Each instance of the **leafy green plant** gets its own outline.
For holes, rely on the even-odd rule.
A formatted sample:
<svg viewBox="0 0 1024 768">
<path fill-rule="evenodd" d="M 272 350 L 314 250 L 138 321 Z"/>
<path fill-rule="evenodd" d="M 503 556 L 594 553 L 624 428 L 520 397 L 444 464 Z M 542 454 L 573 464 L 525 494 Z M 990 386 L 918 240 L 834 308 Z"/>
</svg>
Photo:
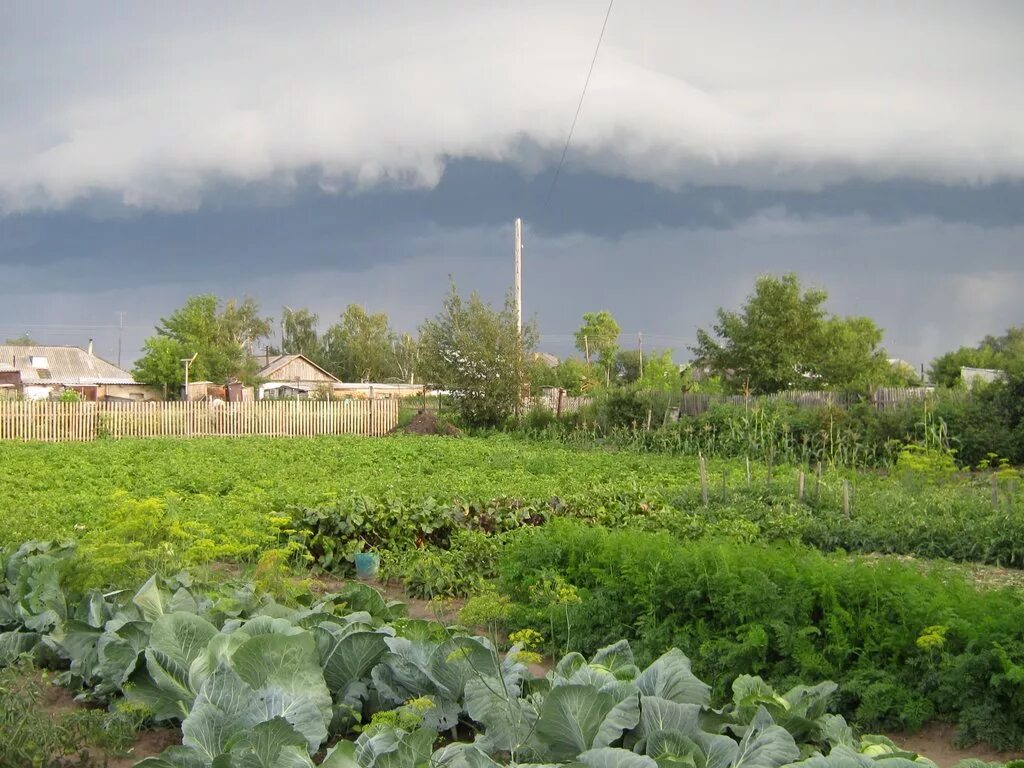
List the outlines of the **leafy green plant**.
<svg viewBox="0 0 1024 768">
<path fill-rule="evenodd" d="M 504 551 L 501 563 L 503 589 L 516 603 L 509 625 L 556 633 L 557 642 L 564 642 L 567 630 L 551 624 L 548 607 L 536 603 L 535 592 L 556 572 L 576 587 L 582 603 L 573 615 L 573 646 L 587 652 L 626 636 L 644 659 L 652 659 L 668 647 L 681 647 L 694 661 L 695 667 L 722 695 L 740 675 L 759 676 L 781 687 L 809 679 L 836 679 L 840 711 L 864 727 L 915 728 L 936 715 L 957 721 L 963 741 L 987 740 L 1007 750 L 1024 744 L 1024 731 L 1011 714 L 1022 704 L 1022 689 L 1013 681 L 1024 658 L 1024 602 L 1012 591 L 978 591 L 947 572 L 924 574 L 911 565 L 875 558 L 865 561 L 844 556 L 829 557 L 800 547 L 739 545 L 734 542 L 680 542 L 665 534 L 602 531 L 570 521 L 555 521 L 545 527 L 524 532 Z"/>
</svg>

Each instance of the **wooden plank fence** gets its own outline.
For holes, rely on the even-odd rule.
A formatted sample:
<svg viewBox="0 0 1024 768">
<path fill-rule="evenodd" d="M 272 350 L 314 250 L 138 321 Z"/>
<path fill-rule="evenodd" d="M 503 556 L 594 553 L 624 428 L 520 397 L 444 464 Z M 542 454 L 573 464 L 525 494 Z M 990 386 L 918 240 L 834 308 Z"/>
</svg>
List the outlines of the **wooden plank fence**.
<svg viewBox="0 0 1024 768">
<path fill-rule="evenodd" d="M 822 407 L 830 405 L 845 408 L 858 403 L 865 402 L 880 410 L 899 406 L 905 403 L 924 399 L 935 391 L 929 387 L 885 387 L 876 389 L 870 397 L 858 393 L 790 390 L 762 396 L 724 395 L 697 393 L 683 393 L 680 400 L 680 414 L 694 416 L 702 415 L 714 405 L 721 404 L 746 405 L 753 407 L 770 403 L 787 402 L 804 407 Z"/>
<path fill-rule="evenodd" d="M 690 416 L 699 416 L 718 404 L 728 404 L 753 407 L 784 401 L 803 407 L 822 407 L 830 405 L 845 408 L 864 401 L 880 410 L 896 407 L 905 403 L 924 399 L 934 392 L 933 388 L 925 387 L 908 388 L 900 387 L 877 388 L 870 398 L 858 392 L 812 391 L 790 390 L 762 396 L 727 395 L 700 393 L 684 393 L 671 397 L 673 414 L 678 401 L 678 414 Z M 534 404 L 560 414 L 572 413 L 590 404 L 593 398 L 586 395 L 575 397 L 562 394 L 560 401 L 556 392 L 548 392 L 532 400 Z"/>
<path fill-rule="evenodd" d="M 230 403 L 180 402 L 125 403 L 101 402 L 0 401 L 0 440 L 59 442 L 76 442 L 107 438 L 118 439 L 127 438 L 237 436 L 310 436 L 348 434 L 380 436 L 393 430 L 398 421 L 399 400 L 390 398 L 371 399 L 268 401 Z"/>
</svg>

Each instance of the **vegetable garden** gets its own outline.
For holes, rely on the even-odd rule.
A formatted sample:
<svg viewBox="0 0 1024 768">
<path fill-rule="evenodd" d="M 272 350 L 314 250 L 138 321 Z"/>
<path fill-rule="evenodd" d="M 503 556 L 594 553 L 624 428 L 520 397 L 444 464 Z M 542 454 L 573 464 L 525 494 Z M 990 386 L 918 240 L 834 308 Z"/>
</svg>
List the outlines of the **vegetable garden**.
<svg viewBox="0 0 1024 768">
<path fill-rule="evenodd" d="M 1003 464 L 964 473 L 929 448 L 904 451 L 885 471 L 747 460 L 727 451 L 707 460 L 681 451 L 619 450 L 497 435 L 462 439 L 411 437 L 112 442 L 4 446 L 0 458 L 0 662 L 14 685 L 46 670 L 86 705 L 105 755 L 117 753 L 110 734 L 170 726 L 181 728 L 181 744 L 139 764 L 150 766 L 441 766 L 541 765 L 840 768 L 929 762 L 865 731 L 912 730 L 930 722 L 952 722 L 964 744 L 980 740 L 1007 751 L 1024 749 L 1024 607 L 1024 504 L 1016 472 Z M 380 557 L 380 581 L 400 586 L 411 599 L 428 600 L 436 620 L 414 619 L 371 587 L 350 581 L 360 551 Z M 71 765 L 68 749 L 5 738 L 0 765 Z M 312 590 L 315 574 L 330 575 L 328 593 Z"/>
</svg>

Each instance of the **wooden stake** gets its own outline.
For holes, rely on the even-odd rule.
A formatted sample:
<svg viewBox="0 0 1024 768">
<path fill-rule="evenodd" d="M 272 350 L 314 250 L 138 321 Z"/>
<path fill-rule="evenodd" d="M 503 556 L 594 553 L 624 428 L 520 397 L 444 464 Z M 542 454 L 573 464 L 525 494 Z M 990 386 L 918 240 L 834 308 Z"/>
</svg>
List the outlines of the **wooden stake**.
<svg viewBox="0 0 1024 768">
<path fill-rule="evenodd" d="M 745 458 L 746 477 L 746 481 L 748 490 L 752 485 L 752 481 L 751 466 L 749 456 Z"/>
<path fill-rule="evenodd" d="M 991 497 L 993 509 L 994 508 L 998 507 L 998 479 L 994 473 L 990 476 L 991 482 Z"/>
<path fill-rule="evenodd" d="M 805 479 L 805 475 L 802 469 L 798 471 L 798 499 L 801 503 L 804 501 Z"/>
<path fill-rule="evenodd" d="M 703 504 L 706 506 L 709 502 L 708 483 L 706 467 L 706 463 L 704 457 L 700 454 L 699 461 L 699 469 Z"/>
<path fill-rule="evenodd" d="M 648 409 L 646 421 L 646 431 L 650 431 L 652 418 L 652 409 Z"/>
<path fill-rule="evenodd" d="M 723 469 L 722 484 L 722 503 L 726 502 L 728 497 L 728 469 L 727 467 Z"/>
<path fill-rule="evenodd" d="M 816 504 L 819 503 L 822 478 L 822 465 L 820 461 L 816 464 L 815 475 L 815 490 L 814 499 Z"/>
<path fill-rule="evenodd" d="M 843 484 L 842 495 L 843 511 L 846 518 L 851 519 L 851 509 L 850 486 L 849 481 L 844 479 Z"/>
</svg>

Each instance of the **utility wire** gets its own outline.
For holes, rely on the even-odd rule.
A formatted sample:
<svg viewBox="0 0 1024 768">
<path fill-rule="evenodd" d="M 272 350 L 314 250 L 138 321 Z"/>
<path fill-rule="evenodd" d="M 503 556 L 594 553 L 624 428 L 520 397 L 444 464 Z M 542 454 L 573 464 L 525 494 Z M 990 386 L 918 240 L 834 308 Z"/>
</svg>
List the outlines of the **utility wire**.
<svg viewBox="0 0 1024 768">
<path fill-rule="evenodd" d="M 559 162 L 545 201 L 545 208 L 549 203 L 553 193 L 566 157 L 581 110 L 602 42 L 613 5 L 615 0 L 609 0 L 608 6 L 587 75 L 584 84 Z"/>
</svg>

